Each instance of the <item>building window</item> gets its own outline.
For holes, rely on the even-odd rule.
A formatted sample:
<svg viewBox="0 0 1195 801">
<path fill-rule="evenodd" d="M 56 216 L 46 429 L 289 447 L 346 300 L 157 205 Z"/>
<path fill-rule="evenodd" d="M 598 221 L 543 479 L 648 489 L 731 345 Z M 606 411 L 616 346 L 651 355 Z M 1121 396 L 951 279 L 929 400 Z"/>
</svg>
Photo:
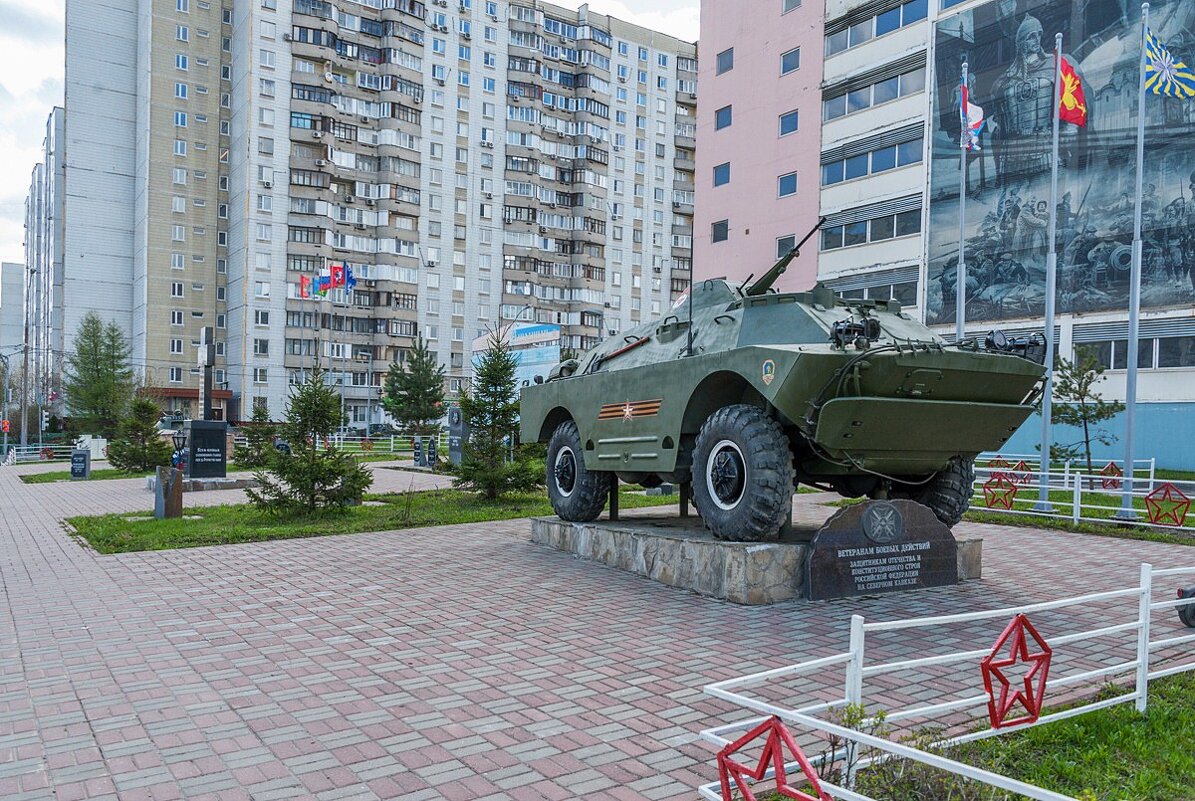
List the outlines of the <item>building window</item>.
<svg viewBox="0 0 1195 801">
<path fill-rule="evenodd" d="M 830 250 L 916 234 L 921 231 L 921 208 L 895 213 L 837 226 L 822 228 L 822 251 Z"/>
<path fill-rule="evenodd" d="M 176 28 L 176 39 L 179 41 L 185 42 L 189 41 L 189 27 L 182 25 L 178 25 Z"/>
<path fill-rule="evenodd" d="M 268 381 L 268 368 L 253 368 L 253 382 L 256 384 L 266 384 Z"/>
<path fill-rule="evenodd" d="M 905 26 L 924 20 L 927 16 L 928 0 L 909 0 L 903 4 L 828 35 L 825 39 L 825 56 L 828 57 L 863 44 L 875 37 L 884 35 Z M 943 8 L 948 7 L 944 2 Z"/>
<path fill-rule="evenodd" d="M 732 106 L 728 105 L 715 111 L 715 130 L 720 130 L 730 126 L 732 123 Z"/>
<path fill-rule="evenodd" d="M 827 98 L 823 103 L 823 115 L 825 120 L 830 120 L 863 110 L 873 106 L 915 93 L 923 91 L 925 86 L 925 67 L 917 69 L 865 86 Z"/>
<path fill-rule="evenodd" d="M 172 226 L 172 241 L 177 242 L 185 242 L 185 226 L 183 225 L 176 224 Z"/>
<path fill-rule="evenodd" d="M 797 110 L 793 110 L 779 116 L 779 135 L 782 137 L 798 131 L 799 123 L 799 114 Z"/>
<path fill-rule="evenodd" d="M 776 258 L 779 259 L 789 253 L 796 245 L 796 235 L 787 235 L 776 239 Z"/>
<path fill-rule="evenodd" d="M 903 166 L 922 162 L 923 139 L 919 137 L 914 140 L 855 155 L 848 158 L 824 163 L 822 167 L 822 185 L 826 186 Z"/>
<path fill-rule="evenodd" d="M 174 298 L 182 298 L 184 294 L 184 284 L 181 282 L 171 282 L 170 296 Z"/>
<path fill-rule="evenodd" d="M 731 168 L 731 164 L 728 162 L 713 167 L 713 184 L 715 187 L 724 185 L 730 182 Z"/>
<path fill-rule="evenodd" d="M 270 286 L 268 282 L 259 282 L 255 282 L 255 296 L 259 298 L 270 298 Z"/>
<path fill-rule="evenodd" d="M 780 71 L 781 75 L 785 75 L 795 71 L 800 68 L 800 47 L 788 51 L 782 54 L 780 60 Z"/>
<path fill-rule="evenodd" d="M 181 367 L 169 367 L 169 381 L 172 383 L 181 383 L 183 379 L 183 372 Z"/>
<path fill-rule="evenodd" d="M 188 88 L 187 84 L 176 81 L 174 97 L 181 99 L 186 99 L 188 96 Z"/>
<path fill-rule="evenodd" d="M 712 224 L 711 229 L 711 239 L 713 243 L 722 242 L 728 240 L 728 220 L 722 220 Z"/>
<path fill-rule="evenodd" d="M 187 71 L 189 62 L 187 54 L 176 54 L 176 68 L 182 71 Z"/>
<path fill-rule="evenodd" d="M 734 63 L 734 48 L 732 47 L 716 55 L 716 74 L 720 75 L 733 69 Z"/>
<path fill-rule="evenodd" d="M 269 356 L 269 339 L 254 338 L 253 352 L 255 356 Z"/>
<path fill-rule="evenodd" d="M 185 157 L 187 154 L 187 144 L 185 140 L 175 140 L 173 152 L 177 156 L 181 156 Z"/>
<path fill-rule="evenodd" d="M 778 197 L 786 197 L 797 194 L 797 172 L 792 172 L 779 176 L 778 181 Z"/>
<path fill-rule="evenodd" d="M 170 314 L 171 326 L 183 326 L 183 312 L 180 310 L 171 310 Z"/>
<path fill-rule="evenodd" d="M 782 0 L 782 14 L 785 14 L 801 6 L 801 0 Z"/>
</svg>

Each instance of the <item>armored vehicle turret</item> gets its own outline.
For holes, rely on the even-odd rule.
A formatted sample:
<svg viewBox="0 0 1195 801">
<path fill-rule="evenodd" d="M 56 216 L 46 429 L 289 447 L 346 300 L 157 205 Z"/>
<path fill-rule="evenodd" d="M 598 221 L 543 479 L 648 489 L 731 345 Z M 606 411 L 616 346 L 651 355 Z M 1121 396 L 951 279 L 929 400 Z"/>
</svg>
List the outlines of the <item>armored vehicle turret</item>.
<svg viewBox="0 0 1195 801">
<path fill-rule="evenodd" d="M 665 482 L 690 483 L 696 510 L 715 537 L 734 540 L 772 540 L 790 517 L 793 491 L 801 483 L 852 497 L 910 498 L 927 505 L 949 527 L 966 511 L 972 491 L 974 457 L 980 452 L 999 449 L 1034 410 L 1044 372 L 1039 341 L 1012 340 L 995 331 L 984 340 L 947 344 L 891 300 L 845 300 L 820 284 L 805 292 L 775 292 L 770 287 L 797 254 L 796 248 L 757 281 L 737 288 L 720 279 L 698 281 L 667 315 L 611 337 L 579 358 L 556 365 L 544 382 L 523 388 L 521 398 L 521 439 L 547 443 L 547 486 L 554 510 L 565 521 L 590 521 L 600 515 L 615 479 L 650 487 Z"/>
</svg>

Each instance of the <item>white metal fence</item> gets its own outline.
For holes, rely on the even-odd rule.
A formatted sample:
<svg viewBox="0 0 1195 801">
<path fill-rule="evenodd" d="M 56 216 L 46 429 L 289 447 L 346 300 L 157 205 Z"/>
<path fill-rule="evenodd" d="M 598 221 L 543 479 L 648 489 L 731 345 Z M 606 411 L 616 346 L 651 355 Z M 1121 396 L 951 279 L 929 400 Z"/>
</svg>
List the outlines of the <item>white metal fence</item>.
<svg viewBox="0 0 1195 801">
<path fill-rule="evenodd" d="M 820 785 L 830 796 L 847 801 L 875 801 L 852 790 L 854 773 L 878 758 L 903 757 L 1039 801 L 1076 801 L 1070 797 L 982 769 L 876 734 L 858 730 L 821 716 L 824 712 L 867 703 L 868 680 L 892 674 L 978 661 L 989 654 L 991 647 L 914 658 L 867 663 L 867 634 L 897 631 L 925 631 L 940 627 L 1076 608 L 1084 612 L 1069 619 L 1086 620 L 1092 604 L 1118 600 L 1136 607 L 1132 620 L 1047 638 L 1056 658 L 1067 656 L 1068 647 L 1098 639 L 1116 641 L 1136 655 L 1130 660 L 1060 675 L 1050 673 L 1046 687 L 1048 702 L 1050 689 L 1073 688 L 1095 690 L 1101 683 L 1132 676 L 1132 690 L 1041 716 L 1034 722 L 1010 728 L 988 728 L 952 737 L 934 745 L 948 746 L 1053 722 L 1131 701 L 1143 713 L 1147 707 L 1149 682 L 1168 675 L 1195 670 L 1195 660 L 1158 667 L 1151 666 L 1151 654 L 1195 643 L 1195 633 L 1154 639 L 1153 613 L 1195 603 L 1191 597 L 1154 601 L 1156 580 L 1195 576 L 1195 567 L 1155 570 L 1148 564 L 1141 565 L 1139 586 L 1016 607 L 950 615 L 868 623 L 860 614 L 851 617 L 849 647 L 846 652 L 706 685 L 705 693 L 764 716 L 739 721 L 701 731 L 701 737 L 721 749 L 735 741 L 726 735 L 744 732 L 773 716 L 807 731 L 836 735 L 848 743 L 877 751 L 879 756 L 848 765 L 842 787 L 820 779 Z M 844 691 L 839 698 L 792 704 L 770 701 L 751 688 L 762 688 L 779 681 L 818 672 L 844 665 Z M 926 718 L 987 707 L 989 695 L 966 692 L 937 702 L 885 710 L 887 722 Z M 724 799 L 719 781 L 698 787 L 701 797 L 710 801 Z M 864 729 L 877 720 L 871 716 L 858 725 Z M 799 772 L 799 764 L 794 762 L 790 769 Z"/>
<path fill-rule="evenodd" d="M 1130 522 L 1134 525 L 1152 528 L 1195 532 L 1195 502 L 1195 482 L 1158 478 L 1154 459 L 1139 460 L 1134 463 L 1130 494 L 1133 502 L 1133 512 L 1127 518 L 1122 510 L 1124 487 L 1130 483 L 1122 462 L 1108 461 L 1091 473 L 1070 462 L 1043 472 L 1035 456 L 994 454 L 981 456 L 976 462 L 971 508 L 1006 514 L 1066 519 L 1074 523 Z M 1048 498 L 1041 500 L 1041 483 L 1044 476 Z"/>
<path fill-rule="evenodd" d="M 5 463 L 9 464 L 45 461 L 69 461 L 73 447 L 71 443 L 64 444 L 28 445 L 9 445 L 9 453 L 5 455 Z"/>
</svg>

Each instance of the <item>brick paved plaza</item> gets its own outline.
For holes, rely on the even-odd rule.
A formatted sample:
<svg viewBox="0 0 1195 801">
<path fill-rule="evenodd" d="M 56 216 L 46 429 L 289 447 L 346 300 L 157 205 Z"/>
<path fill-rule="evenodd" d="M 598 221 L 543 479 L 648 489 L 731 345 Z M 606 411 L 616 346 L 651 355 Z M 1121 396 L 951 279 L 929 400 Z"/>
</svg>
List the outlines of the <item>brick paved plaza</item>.
<svg viewBox="0 0 1195 801">
<path fill-rule="evenodd" d="M 0 468 L 0 799 L 439 799 L 693 799 L 695 786 L 715 778 L 709 749 L 695 740 L 699 729 L 743 716 L 700 694 L 705 682 L 842 650 L 852 611 L 876 619 L 1000 606 L 1114 588 L 1135 581 L 1143 559 L 1161 567 L 1195 563 L 1189 548 L 995 526 L 962 526 L 985 537 L 985 579 L 961 586 L 866 600 L 745 608 L 712 601 L 532 545 L 526 520 L 117 556 L 96 556 L 68 537 L 60 522 L 66 515 L 152 509 L 143 480 L 24 486 L 10 468 Z M 879 704 L 937 696 L 949 683 L 966 688 L 976 677 L 967 672 L 884 683 Z M 922 648 L 983 647 L 957 633 L 869 644 L 869 656 L 898 655 Z M 428 476 L 377 469 L 377 490 L 425 489 L 442 481 Z M 801 519 L 820 520 L 829 514 L 815 496 L 798 496 Z M 239 491 L 186 496 L 186 505 L 238 501 Z M 1088 609 L 1077 614 L 1088 629 L 1116 610 Z M 1075 664 L 1111 658 L 1094 648 L 1070 657 Z M 1060 615 L 1038 622 L 1046 636 L 1068 624 Z M 809 682 L 792 686 L 806 696 L 822 687 Z M 1168 615 L 1154 636 L 1167 636 Z"/>
</svg>

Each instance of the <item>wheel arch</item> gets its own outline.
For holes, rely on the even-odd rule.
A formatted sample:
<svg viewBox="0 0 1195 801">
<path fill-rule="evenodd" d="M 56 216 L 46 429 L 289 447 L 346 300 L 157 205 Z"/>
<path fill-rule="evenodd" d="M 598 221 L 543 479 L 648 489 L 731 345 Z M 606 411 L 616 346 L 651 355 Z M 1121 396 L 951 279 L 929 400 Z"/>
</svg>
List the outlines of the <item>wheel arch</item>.
<svg viewBox="0 0 1195 801">
<path fill-rule="evenodd" d="M 556 406 L 546 415 L 540 429 L 537 439 L 540 442 L 547 442 L 551 437 L 554 431 L 563 423 L 574 419 L 573 415 L 564 406 Z"/>
<path fill-rule="evenodd" d="M 731 370 L 720 370 L 707 376 L 694 388 L 682 417 L 681 433 L 695 435 L 707 419 L 720 408 L 730 405 L 745 403 L 767 409 L 769 405 L 763 397 L 744 376 Z"/>
</svg>

